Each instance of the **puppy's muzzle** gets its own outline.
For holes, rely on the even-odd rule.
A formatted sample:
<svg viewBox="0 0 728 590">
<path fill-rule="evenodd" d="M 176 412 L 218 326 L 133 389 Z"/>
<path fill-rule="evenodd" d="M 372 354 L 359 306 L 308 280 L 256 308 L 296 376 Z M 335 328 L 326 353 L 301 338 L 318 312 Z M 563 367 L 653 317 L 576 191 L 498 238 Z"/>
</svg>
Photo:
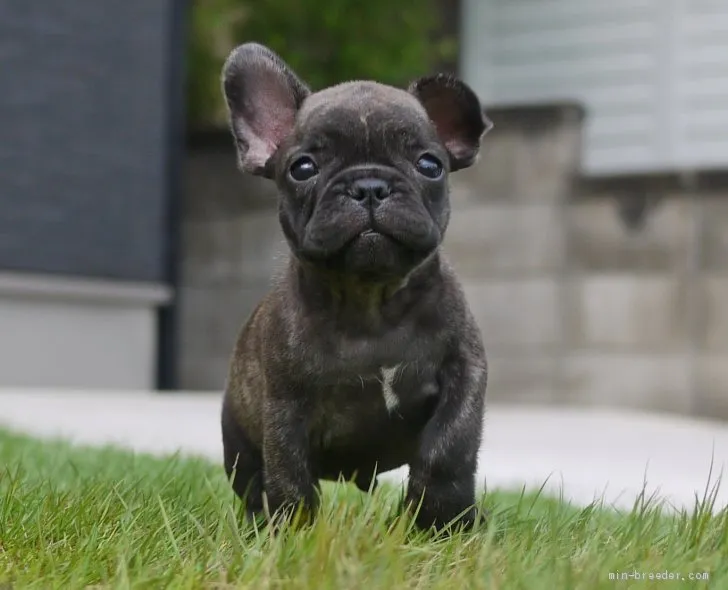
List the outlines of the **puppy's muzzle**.
<svg viewBox="0 0 728 590">
<path fill-rule="evenodd" d="M 382 178 L 374 177 L 365 177 L 354 180 L 348 188 L 347 195 L 356 201 L 371 207 L 376 207 L 383 201 L 390 197 L 392 193 L 392 188 L 390 183 Z"/>
</svg>

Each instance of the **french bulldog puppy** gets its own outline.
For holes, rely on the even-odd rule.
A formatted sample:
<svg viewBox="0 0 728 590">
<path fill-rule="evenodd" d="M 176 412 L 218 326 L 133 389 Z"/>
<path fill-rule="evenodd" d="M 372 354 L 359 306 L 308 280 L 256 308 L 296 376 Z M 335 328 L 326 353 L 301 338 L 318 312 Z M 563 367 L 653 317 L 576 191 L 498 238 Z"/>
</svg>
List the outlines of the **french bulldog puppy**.
<svg viewBox="0 0 728 590">
<path fill-rule="evenodd" d="M 448 174 L 474 164 L 482 137 L 491 126 L 474 92 L 460 80 L 444 74 L 418 79 L 405 90 L 369 81 L 355 81 L 312 92 L 274 51 L 249 42 L 235 49 L 224 64 L 222 82 L 241 171 L 274 180 L 279 192 L 278 217 L 291 253 L 286 267 L 244 325 L 234 350 L 222 406 L 222 432 L 225 468 L 236 494 L 245 500 L 248 514 L 286 512 L 295 507 L 312 516 L 318 504 L 318 480 L 343 478 L 368 491 L 378 473 L 409 465 L 406 505 L 417 508 L 416 524 L 423 528 L 476 523 L 475 476 L 483 418 L 487 368 L 482 339 L 457 279 L 439 250 L 449 221 Z"/>
</svg>

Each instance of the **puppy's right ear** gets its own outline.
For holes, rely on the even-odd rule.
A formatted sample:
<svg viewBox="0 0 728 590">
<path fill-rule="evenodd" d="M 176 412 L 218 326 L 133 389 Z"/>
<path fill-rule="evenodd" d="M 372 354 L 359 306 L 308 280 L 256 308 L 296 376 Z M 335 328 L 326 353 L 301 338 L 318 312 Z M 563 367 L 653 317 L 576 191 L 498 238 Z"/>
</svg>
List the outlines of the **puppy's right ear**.
<svg viewBox="0 0 728 590">
<path fill-rule="evenodd" d="M 242 171 L 271 178 L 272 172 L 267 164 L 282 142 L 291 132 L 294 126 L 296 114 L 304 100 L 311 92 L 279 56 L 269 49 L 257 43 L 246 43 L 233 50 L 225 62 L 222 73 L 222 85 L 229 113 L 231 129 L 237 146 L 238 164 Z"/>
<path fill-rule="evenodd" d="M 453 172 L 473 165 L 479 152 L 481 139 L 494 125 L 486 115 L 476 94 L 466 83 L 445 73 L 416 79 L 409 87 L 409 92 L 415 96 L 424 107 L 450 157 L 450 168 Z"/>
</svg>

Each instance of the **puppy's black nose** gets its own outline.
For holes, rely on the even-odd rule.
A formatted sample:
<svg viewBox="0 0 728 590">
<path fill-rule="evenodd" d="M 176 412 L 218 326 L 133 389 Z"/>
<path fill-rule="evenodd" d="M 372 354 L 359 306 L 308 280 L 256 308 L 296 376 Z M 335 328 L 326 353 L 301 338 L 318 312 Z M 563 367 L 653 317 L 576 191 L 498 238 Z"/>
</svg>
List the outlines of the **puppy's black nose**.
<svg viewBox="0 0 728 590">
<path fill-rule="evenodd" d="M 388 182 L 382 179 L 373 177 L 356 179 L 351 186 L 351 196 L 358 201 L 380 201 L 386 199 L 390 194 L 390 187 Z"/>
</svg>

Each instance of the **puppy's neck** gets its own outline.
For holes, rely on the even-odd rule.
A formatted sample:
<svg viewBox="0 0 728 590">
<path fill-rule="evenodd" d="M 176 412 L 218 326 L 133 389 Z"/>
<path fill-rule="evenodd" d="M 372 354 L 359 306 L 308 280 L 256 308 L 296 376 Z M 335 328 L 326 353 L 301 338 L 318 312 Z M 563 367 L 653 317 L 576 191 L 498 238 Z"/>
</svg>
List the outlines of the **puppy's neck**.
<svg viewBox="0 0 728 590">
<path fill-rule="evenodd" d="M 315 310 L 325 310 L 346 323 L 357 324 L 361 322 L 374 328 L 383 320 L 396 320 L 396 316 L 406 313 L 407 309 L 424 293 L 428 291 L 438 280 L 441 262 L 439 252 L 435 253 L 406 276 L 378 280 L 354 276 L 320 268 L 313 264 L 292 257 L 290 270 L 295 282 L 300 300 L 304 305 Z"/>
</svg>

